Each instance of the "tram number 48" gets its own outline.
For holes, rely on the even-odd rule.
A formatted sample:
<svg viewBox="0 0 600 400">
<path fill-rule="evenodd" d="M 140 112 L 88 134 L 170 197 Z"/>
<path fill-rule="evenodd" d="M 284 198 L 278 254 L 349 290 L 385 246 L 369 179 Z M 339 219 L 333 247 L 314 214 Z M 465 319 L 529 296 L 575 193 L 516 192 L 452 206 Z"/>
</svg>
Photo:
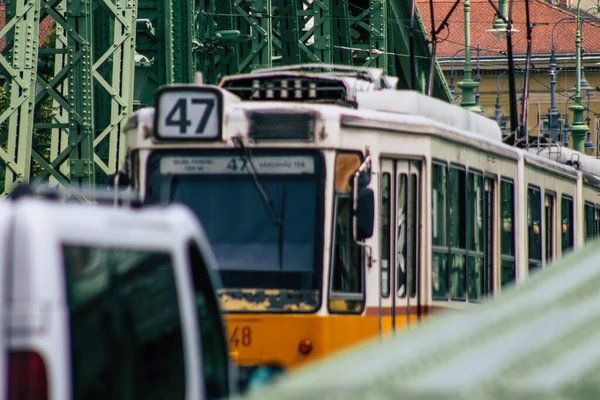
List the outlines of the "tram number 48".
<svg viewBox="0 0 600 400">
<path fill-rule="evenodd" d="M 246 326 L 236 326 L 230 336 L 229 341 L 230 345 L 234 348 L 243 347 L 247 347 L 251 346 L 252 342 L 252 331 L 250 327 Z"/>
<path fill-rule="evenodd" d="M 179 128 L 179 134 L 186 134 L 189 126 L 191 126 L 192 122 L 188 117 L 187 98 L 181 98 L 176 101 L 174 105 L 168 113 L 165 119 L 165 125 L 171 127 L 175 126 Z M 191 98 L 191 105 L 203 105 L 205 106 L 197 126 L 195 127 L 194 134 L 200 134 L 204 133 L 207 123 L 215 104 L 215 100 L 211 99 Z"/>
</svg>

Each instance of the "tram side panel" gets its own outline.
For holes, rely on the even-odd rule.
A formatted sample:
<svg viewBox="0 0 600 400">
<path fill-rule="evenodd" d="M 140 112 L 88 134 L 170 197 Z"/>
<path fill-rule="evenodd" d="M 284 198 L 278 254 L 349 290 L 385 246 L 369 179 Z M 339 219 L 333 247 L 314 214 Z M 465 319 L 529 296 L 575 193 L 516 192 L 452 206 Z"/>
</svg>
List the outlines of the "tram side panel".
<svg viewBox="0 0 600 400">
<path fill-rule="evenodd" d="M 513 281 L 516 262 L 515 248 L 516 184 L 518 151 L 500 146 L 495 147 L 474 141 L 466 144 L 440 138 L 432 139 L 431 154 L 430 206 L 432 218 L 429 233 L 431 240 L 430 297 L 433 307 L 462 308 L 498 291 L 501 285 Z"/>
<path fill-rule="evenodd" d="M 520 270 L 521 274 L 520 278 L 524 279 L 535 270 L 543 268 L 550 262 L 560 257 L 563 253 L 576 246 L 577 231 L 581 228 L 581 224 L 577 223 L 576 205 L 578 200 L 577 189 L 577 172 L 571 168 L 549 162 L 544 159 L 533 159 L 528 156 L 525 160 L 525 178 L 521 188 L 524 194 L 524 216 L 526 239 L 522 244 L 525 252 Z"/>
<path fill-rule="evenodd" d="M 600 235 L 600 179 L 587 175 L 582 175 L 583 187 L 583 197 L 580 202 L 582 209 L 582 214 L 581 235 L 583 244 Z"/>
</svg>

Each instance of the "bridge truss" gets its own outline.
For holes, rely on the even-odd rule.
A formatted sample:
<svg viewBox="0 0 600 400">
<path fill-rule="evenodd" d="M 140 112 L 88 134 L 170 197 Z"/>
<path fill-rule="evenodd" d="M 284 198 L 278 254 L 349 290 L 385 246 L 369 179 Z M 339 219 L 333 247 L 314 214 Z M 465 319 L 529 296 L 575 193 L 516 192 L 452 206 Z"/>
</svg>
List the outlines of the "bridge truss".
<svg viewBox="0 0 600 400">
<path fill-rule="evenodd" d="M 409 88 L 411 80 L 409 34 L 411 2 L 406 0 L 66 0 L 5 0 L 5 24 L 0 30 L 0 70 L 5 78 L 4 98 L 0 97 L 0 181 L 4 181 L 3 194 L 8 195 L 19 184 L 32 181 L 76 186 L 103 184 L 119 168 L 124 148 L 121 131 L 127 118 L 135 108 L 153 105 L 155 89 L 164 84 L 193 81 L 195 71 L 201 71 L 206 82 L 215 83 L 223 75 L 249 71 L 254 68 L 303 63 L 330 63 L 383 68 L 388 75 L 399 76 L 399 88 Z M 415 53 L 416 89 L 424 92 L 427 82 L 430 51 L 418 12 L 415 27 Z M 435 64 L 433 96 L 452 102 L 449 90 L 439 67 Z M 40 26 L 50 26 L 51 36 L 40 36 Z"/>
</svg>

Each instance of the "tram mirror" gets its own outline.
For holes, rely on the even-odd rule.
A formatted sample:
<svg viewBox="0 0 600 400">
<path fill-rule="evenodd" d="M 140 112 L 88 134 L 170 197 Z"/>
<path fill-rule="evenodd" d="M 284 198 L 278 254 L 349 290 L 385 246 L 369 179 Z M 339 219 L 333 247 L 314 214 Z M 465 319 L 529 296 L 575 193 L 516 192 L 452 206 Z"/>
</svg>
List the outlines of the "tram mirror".
<svg viewBox="0 0 600 400">
<path fill-rule="evenodd" d="M 361 172 L 357 182 L 359 182 L 358 187 L 353 189 L 358 191 L 356 198 L 357 202 L 356 207 L 356 240 L 360 241 L 373 236 L 373 225 L 375 221 L 375 197 L 372 190 L 366 187 L 371 178 L 368 172 Z"/>
</svg>

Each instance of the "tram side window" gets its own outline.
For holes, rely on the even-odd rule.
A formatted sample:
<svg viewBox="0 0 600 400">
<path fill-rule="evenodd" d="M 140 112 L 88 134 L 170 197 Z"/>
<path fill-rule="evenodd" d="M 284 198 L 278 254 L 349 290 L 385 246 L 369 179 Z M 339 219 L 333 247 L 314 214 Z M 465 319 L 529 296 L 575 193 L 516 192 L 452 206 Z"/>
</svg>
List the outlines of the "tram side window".
<svg viewBox="0 0 600 400">
<path fill-rule="evenodd" d="M 584 237 L 585 241 L 593 239 L 596 235 L 595 209 L 594 204 L 585 202 L 584 211 L 584 219 L 585 217 L 584 224 L 585 228 Z"/>
<path fill-rule="evenodd" d="M 432 196 L 432 218 L 433 254 L 432 285 L 433 299 L 448 299 L 448 278 L 447 259 L 449 254 L 447 236 L 447 221 L 446 216 L 447 208 L 446 203 L 447 199 L 446 194 L 446 188 L 447 184 L 446 179 L 447 173 L 447 169 L 446 165 L 436 163 L 433 165 Z"/>
<path fill-rule="evenodd" d="M 454 300 L 464 300 L 466 297 L 466 231 L 465 227 L 466 217 L 466 174 L 464 168 L 452 166 L 449 171 L 448 194 L 448 220 L 450 252 L 450 297 Z"/>
<path fill-rule="evenodd" d="M 554 194 L 546 192 L 545 197 L 544 211 L 545 211 L 545 245 L 545 259 L 546 263 L 551 262 L 554 257 L 554 233 L 555 229 L 554 218 L 555 197 Z"/>
<path fill-rule="evenodd" d="M 408 202 L 407 195 L 409 190 L 407 186 L 407 174 L 400 174 L 398 177 L 396 205 L 396 219 L 395 223 L 398 231 L 396 239 L 395 270 L 397 282 L 397 295 L 403 297 L 406 295 L 407 286 L 408 258 L 408 245 L 407 240 L 409 235 L 407 227 L 411 216 L 410 210 L 408 210 Z"/>
<path fill-rule="evenodd" d="M 503 178 L 501 182 L 501 284 L 502 286 L 515 281 L 515 248 L 514 225 L 514 186 L 513 181 Z"/>
<path fill-rule="evenodd" d="M 408 211 L 409 217 L 407 220 L 409 227 L 408 231 L 412 237 L 418 237 L 419 227 L 418 219 L 420 214 L 419 192 L 420 192 L 419 180 L 416 174 L 412 173 L 410 177 L 410 189 L 411 197 Z M 407 279 L 408 285 L 407 291 L 409 296 L 413 297 L 416 296 L 417 290 L 417 280 L 419 259 L 418 242 L 417 240 L 411 240 L 409 246 L 410 246 L 408 250 L 410 253 L 409 261 L 407 271 L 408 275 Z"/>
<path fill-rule="evenodd" d="M 599 236 L 600 234 L 600 205 L 596 204 L 595 215 L 595 222 L 596 236 Z"/>
<path fill-rule="evenodd" d="M 476 300 L 480 298 L 484 292 L 484 252 L 483 205 L 483 176 L 479 173 L 470 172 L 468 178 L 467 203 L 468 207 L 467 214 L 467 235 L 468 245 L 467 270 L 468 296 L 469 300 Z"/>
<path fill-rule="evenodd" d="M 351 184 L 353 174 L 360 165 L 360 157 L 355 154 L 339 154 L 336 159 L 334 215 L 330 289 L 329 300 L 329 308 L 331 312 L 352 313 L 361 313 L 364 307 L 364 282 L 363 249 L 355 243 L 352 234 L 352 195 Z"/>
<path fill-rule="evenodd" d="M 573 216 L 573 201 L 572 197 L 563 195 L 561 198 L 561 220 L 562 224 L 561 235 L 561 247 L 563 254 L 574 246 Z"/>
<path fill-rule="evenodd" d="M 381 296 L 387 298 L 390 294 L 390 227 L 390 214 L 391 208 L 390 199 L 391 195 L 390 178 L 390 173 L 383 173 L 381 177 L 381 215 L 380 213 L 381 222 Z"/>
<path fill-rule="evenodd" d="M 539 188 L 531 185 L 528 188 L 528 222 L 529 270 L 541 267 L 542 263 L 542 251 L 541 228 L 541 192 Z"/>
</svg>

